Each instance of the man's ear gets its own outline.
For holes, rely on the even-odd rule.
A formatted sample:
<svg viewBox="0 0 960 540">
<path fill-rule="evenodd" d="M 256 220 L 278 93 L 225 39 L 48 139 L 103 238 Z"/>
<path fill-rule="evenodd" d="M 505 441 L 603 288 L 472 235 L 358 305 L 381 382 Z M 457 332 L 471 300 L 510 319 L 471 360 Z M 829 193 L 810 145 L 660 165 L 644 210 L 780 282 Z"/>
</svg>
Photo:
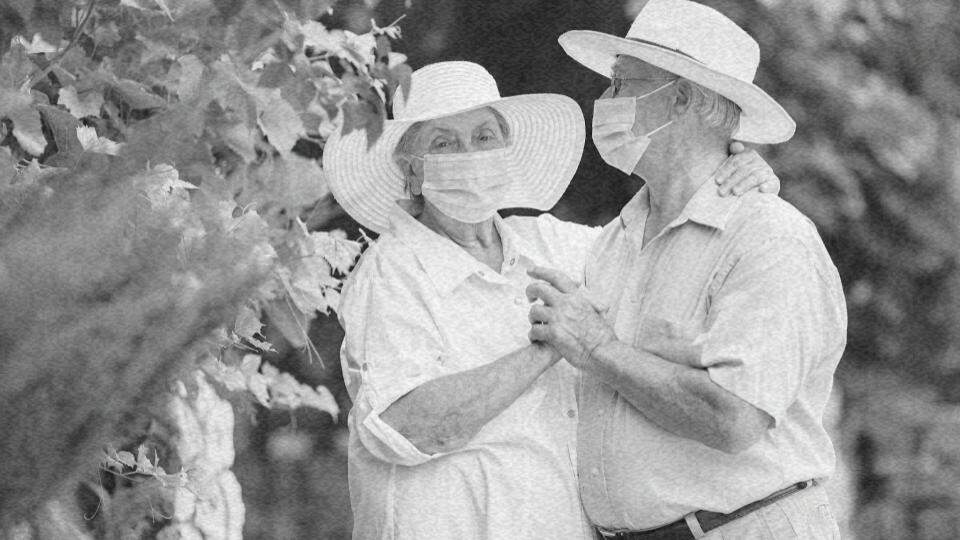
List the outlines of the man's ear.
<svg viewBox="0 0 960 540">
<path fill-rule="evenodd" d="M 688 81 L 682 79 L 677 81 L 676 86 L 676 90 L 673 94 L 673 103 L 671 109 L 671 119 L 675 120 L 685 114 L 689 111 L 693 101 L 693 89 Z"/>
</svg>

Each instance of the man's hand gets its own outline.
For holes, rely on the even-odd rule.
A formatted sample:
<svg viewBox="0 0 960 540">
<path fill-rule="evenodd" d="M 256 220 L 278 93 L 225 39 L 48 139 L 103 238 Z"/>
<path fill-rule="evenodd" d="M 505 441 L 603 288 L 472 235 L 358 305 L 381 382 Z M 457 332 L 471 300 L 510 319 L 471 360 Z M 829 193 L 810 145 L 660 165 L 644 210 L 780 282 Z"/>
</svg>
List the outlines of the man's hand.
<svg viewBox="0 0 960 540">
<path fill-rule="evenodd" d="M 616 339 L 614 332 L 602 317 L 600 306 L 588 298 L 573 280 L 557 270 L 541 267 L 536 267 L 527 273 L 535 279 L 542 280 L 529 285 L 526 290 L 527 297 L 532 301 L 541 300 L 544 304 L 531 306 L 529 318 L 533 325 L 529 334 L 531 342 L 544 342 L 553 346 L 573 365 L 581 369 L 590 369 L 592 365 L 591 354 L 597 347 Z"/>
<path fill-rule="evenodd" d="M 764 193 L 778 193 L 780 189 L 780 181 L 771 168 L 759 155 L 755 150 L 746 148 L 741 142 L 733 142 L 730 146 L 731 155 L 721 165 L 715 176 L 715 180 L 718 185 L 718 192 L 722 197 L 730 194 L 739 195 L 755 188 Z"/>
</svg>

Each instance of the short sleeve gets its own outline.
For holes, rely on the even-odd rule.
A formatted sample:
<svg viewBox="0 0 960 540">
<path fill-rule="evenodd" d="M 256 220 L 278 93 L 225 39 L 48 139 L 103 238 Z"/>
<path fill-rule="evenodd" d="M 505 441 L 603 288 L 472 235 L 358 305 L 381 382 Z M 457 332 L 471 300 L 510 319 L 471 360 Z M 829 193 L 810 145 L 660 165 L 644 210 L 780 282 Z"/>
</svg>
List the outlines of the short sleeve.
<svg viewBox="0 0 960 540">
<path fill-rule="evenodd" d="M 845 342 L 846 315 L 844 301 L 838 280 L 824 270 L 834 268 L 824 249 L 801 237 L 775 237 L 766 239 L 748 250 L 735 261 L 712 296 L 705 334 L 700 336 L 702 348 L 702 363 L 715 383 L 770 415 L 779 423 L 794 402 L 811 372 L 818 369 L 834 369 L 830 359 Z"/>
<path fill-rule="evenodd" d="M 380 415 L 399 398 L 426 382 L 444 375 L 443 362 L 446 352 L 441 335 L 425 302 L 423 287 L 429 287 L 422 277 L 416 275 L 417 269 L 393 267 L 377 253 L 370 253 L 376 260 L 367 260 L 361 269 L 353 275 L 345 288 L 338 313 L 345 333 L 341 351 L 341 363 L 349 391 L 354 401 L 355 425 L 363 445 L 375 456 L 385 461 L 403 465 L 415 465 L 427 461 L 433 457 L 420 452 L 410 441 L 380 419 Z"/>
</svg>

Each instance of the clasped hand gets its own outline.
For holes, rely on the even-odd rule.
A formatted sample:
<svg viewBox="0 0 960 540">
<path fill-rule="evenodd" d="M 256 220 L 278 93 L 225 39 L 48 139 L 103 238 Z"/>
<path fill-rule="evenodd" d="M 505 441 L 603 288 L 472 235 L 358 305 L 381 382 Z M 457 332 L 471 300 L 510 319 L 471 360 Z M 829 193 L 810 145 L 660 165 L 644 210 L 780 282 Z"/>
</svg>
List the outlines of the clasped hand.
<svg viewBox="0 0 960 540">
<path fill-rule="evenodd" d="M 593 365 L 592 354 L 599 346 L 617 339 L 612 329 L 601 316 L 606 309 L 587 296 L 576 282 L 558 270 L 541 267 L 536 267 L 527 273 L 537 281 L 527 286 L 526 293 L 531 303 L 539 299 L 543 304 L 533 304 L 528 317 L 532 325 L 529 335 L 531 341 L 548 343 L 573 365 L 581 369 L 590 369 Z"/>
</svg>

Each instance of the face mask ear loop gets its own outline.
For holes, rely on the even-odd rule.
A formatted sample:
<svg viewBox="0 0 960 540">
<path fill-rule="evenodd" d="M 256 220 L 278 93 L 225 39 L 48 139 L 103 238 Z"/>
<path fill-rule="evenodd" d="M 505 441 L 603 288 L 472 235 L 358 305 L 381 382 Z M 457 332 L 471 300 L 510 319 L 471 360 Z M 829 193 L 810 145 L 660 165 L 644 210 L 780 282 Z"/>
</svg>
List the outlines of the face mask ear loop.
<svg viewBox="0 0 960 540">
<path fill-rule="evenodd" d="M 674 79 L 669 82 L 644 95 L 636 97 L 635 99 L 639 100 L 650 96 L 677 82 L 678 79 Z"/>
<path fill-rule="evenodd" d="M 674 79 L 669 82 L 646 94 L 645 95 L 634 98 L 637 102 L 641 99 L 643 99 L 654 94 L 675 83 L 679 79 Z M 648 138 L 661 130 L 673 123 L 673 120 L 669 120 L 668 122 L 661 126 L 650 132 L 645 134 Z M 636 127 L 636 120 L 634 126 L 631 130 L 635 136 L 643 135 L 635 131 Z"/>
<path fill-rule="evenodd" d="M 673 123 L 673 120 L 669 120 L 668 122 L 652 131 L 647 134 L 647 138 L 651 137 L 658 132 L 667 127 Z"/>
</svg>

